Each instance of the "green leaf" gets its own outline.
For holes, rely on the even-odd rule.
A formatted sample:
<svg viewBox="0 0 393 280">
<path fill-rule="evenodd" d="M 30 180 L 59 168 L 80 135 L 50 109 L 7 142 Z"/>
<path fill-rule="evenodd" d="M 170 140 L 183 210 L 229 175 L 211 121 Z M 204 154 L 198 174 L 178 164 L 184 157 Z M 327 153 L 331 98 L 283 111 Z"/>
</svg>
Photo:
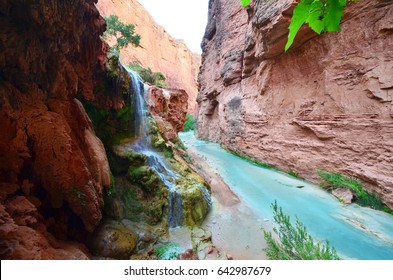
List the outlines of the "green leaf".
<svg viewBox="0 0 393 280">
<path fill-rule="evenodd" d="M 311 29 L 312 29 L 318 34 L 320 34 L 324 29 L 324 24 L 322 20 L 321 21 L 321 16 L 323 13 L 323 9 L 324 5 L 321 1 L 317 0 L 311 3 L 311 6 L 309 11 L 309 15 L 306 21 L 309 25 Z"/>
<path fill-rule="evenodd" d="M 243 7 L 246 7 L 250 5 L 251 0 L 240 0 L 241 3 Z"/>
<path fill-rule="evenodd" d="M 341 19 L 343 15 L 343 10 L 345 5 L 346 4 L 342 5 L 343 3 L 339 0 L 330 0 L 326 2 L 325 14 L 323 19 L 325 27 L 324 30 L 325 31 L 331 32 L 340 31 L 340 25 Z"/>
<path fill-rule="evenodd" d="M 285 47 L 286 52 L 292 44 L 298 32 L 303 24 L 307 23 L 312 30 L 319 34 L 323 31 L 328 32 L 340 31 L 340 24 L 343 13 L 344 8 L 348 0 L 301 0 L 294 10 L 291 22 L 289 26 L 289 30 L 288 39 L 287 43 Z"/>
<path fill-rule="evenodd" d="M 285 51 L 287 51 L 292 44 L 295 37 L 302 25 L 305 23 L 309 16 L 312 5 L 311 4 L 315 1 L 320 1 L 318 0 L 302 0 L 295 8 L 293 14 L 291 22 L 289 26 L 289 29 L 288 40 L 285 47 Z"/>
</svg>

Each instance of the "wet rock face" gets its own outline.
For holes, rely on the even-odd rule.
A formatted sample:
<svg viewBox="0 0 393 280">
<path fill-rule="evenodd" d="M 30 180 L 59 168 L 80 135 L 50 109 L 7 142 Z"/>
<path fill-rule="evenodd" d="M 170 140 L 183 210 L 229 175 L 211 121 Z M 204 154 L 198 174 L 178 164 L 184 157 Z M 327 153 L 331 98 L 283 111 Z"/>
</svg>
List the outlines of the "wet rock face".
<svg viewBox="0 0 393 280">
<path fill-rule="evenodd" d="M 268 162 L 285 170 L 296 170 L 299 175 L 314 182 L 319 181 L 315 170 L 320 169 L 343 173 L 358 178 L 366 184 L 368 190 L 378 194 L 388 206 L 393 207 L 393 160 L 393 141 L 390 136 L 392 132 L 393 43 L 392 2 L 383 0 L 367 0 L 349 4 L 341 32 L 317 36 L 307 28 L 302 28 L 289 52 L 284 53 L 288 27 L 295 2 L 291 0 L 269 1 L 257 0 L 247 9 L 242 9 L 238 0 L 210 0 L 209 21 L 203 42 L 203 54 L 199 82 L 200 91 L 197 99 L 199 104 L 198 127 L 199 137 L 220 142 L 229 149 L 252 156 L 263 162 Z"/>
<path fill-rule="evenodd" d="M 73 1 L 72 5 L 65 1 L 11 1 L 5 0 L 0 3 L 0 22 L 1 26 L 0 43 L 2 51 L 0 57 L 0 128 L 2 135 L 0 142 L 0 182 L 17 186 L 11 191 L 7 191 L 0 201 L 16 224 L 20 225 L 13 234 L 17 234 L 20 230 L 29 231 L 36 237 L 41 233 L 32 227 L 37 215 L 30 215 L 34 209 L 25 199 L 22 204 L 25 210 L 11 208 L 9 203 L 19 198 L 13 196 L 16 194 L 32 198 L 46 215 L 65 207 L 78 215 L 87 231 L 93 231 L 101 219 L 102 195 L 104 186 L 110 186 L 110 171 L 104 147 L 95 134 L 90 121 L 83 107 L 78 99 L 93 99 L 93 73 L 103 56 L 103 45 L 99 37 L 105 29 L 105 23 L 93 4 L 97 1 L 87 0 Z"/>
</svg>

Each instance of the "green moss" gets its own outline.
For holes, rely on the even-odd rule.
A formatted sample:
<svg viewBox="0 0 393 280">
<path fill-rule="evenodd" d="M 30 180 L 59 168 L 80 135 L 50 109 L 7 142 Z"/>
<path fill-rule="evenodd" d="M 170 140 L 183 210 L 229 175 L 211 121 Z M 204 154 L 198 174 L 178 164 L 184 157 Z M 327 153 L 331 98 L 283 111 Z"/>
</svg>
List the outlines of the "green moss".
<svg viewBox="0 0 393 280">
<path fill-rule="evenodd" d="M 130 104 L 125 105 L 122 109 L 118 111 L 112 110 L 108 110 L 100 108 L 93 102 L 84 101 L 83 104 L 88 115 L 92 122 L 97 136 L 101 139 L 107 149 L 120 143 L 122 139 L 129 138 L 135 133 L 131 130 L 133 113 Z"/>
<path fill-rule="evenodd" d="M 384 211 L 393 215 L 393 211 L 386 206 L 377 195 L 367 192 L 361 182 L 353 178 L 349 178 L 339 173 L 333 173 L 325 171 L 319 170 L 318 169 L 317 173 L 321 178 L 325 180 L 325 183 L 321 183 L 322 187 L 329 188 L 347 188 L 351 189 L 354 193 L 356 197 L 355 203 L 359 204 L 360 206 L 364 206 L 369 207 L 373 209 Z"/>
<path fill-rule="evenodd" d="M 200 226 L 204 220 L 210 209 L 210 205 L 208 203 L 204 198 L 202 193 L 198 186 L 198 183 L 189 180 L 185 180 L 178 184 L 178 188 L 177 190 L 180 194 L 182 200 L 183 216 L 183 222 L 188 226 Z"/>
<path fill-rule="evenodd" d="M 164 245 L 159 246 L 154 249 L 154 253 L 160 261 L 161 260 L 176 260 L 179 255 L 182 251 L 178 243 L 169 243 Z"/>
<path fill-rule="evenodd" d="M 126 157 L 128 160 L 130 164 L 130 165 L 134 166 L 138 166 L 145 165 L 146 163 L 147 158 L 146 155 L 133 151 L 135 150 L 131 150 L 127 152 Z"/>
<path fill-rule="evenodd" d="M 176 149 L 180 149 L 184 151 L 188 150 L 187 149 L 183 142 L 178 139 L 178 140 L 175 144 Z"/>
<path fill-rule="evenodd" d="M 144 190 L 148 192 L 152 192 L 156 189 L 160 187 L 162 183 L 159 177 L 154 169 L 150 167 L 146 166 L 141 166 L 137 167 L 131 166 L 128 171 L 127 175 L 127 179 L 131 182 L 139 185 Z"/>
<path fill-rule="evenodd" d="M 174 156 L 173 151 L 172 151 L 168 149 L 167 149 L 162 152 L 166 158 L 173 158 Z"/>
<path fill-rule="evenodd" d="M 187 152 L 184 156 L 185 161 L 190 164 L 192 163 L 192 159 L 188 153 Z"/>
<path fill-rule="evenodd" d="M 164 213 L 163 211 L 164 207 L 166 204 L 166 199 L 162 199 L 156 198 L 156 199 L 150 202 L 147 206 L 146 213 L 147 217 L 146 217 L 149 223 L 154 225 L 160 223 L 162 219 Z"/>
<path fill-rule="evenodd" d="M 243 159 L 252 163 L 256 165 L 264 168 L 271 169 L 279 170 L 278 168 L 273 165 L 271 165 L 267 163 L 261 162 L 257 160 L 246 155 L 240 154 L 236 152 L 226 149 L 225 150 L 235 156 Z"/>
<path fill-rule="evenodd" d="M 299 178 L 299 176 L 297 172 L 293 170 L 289 170 L 291 171 L 287 172 L 287 174 L 293 177 L 298 178 Z"/>
<path fill-rule="evenodd" d="M 130 220 L 133 221 L 137 222 L 141 220 L 141 214 L 143 211 L 143 206 L 141 202 L 139 200 L 136 192 L 134 188 L 131 188 L 124 190 L 121 196 L 121 200 L 123 203 L 125 213 L 125 217 Z"/>
<path fill-rule="evenodd" d="M 135 62 L 128 65 L 129 68 L 134 71 L 137 72 L 144 81 L 157 86 L 161 87 L 165 87 L 165 83 L 166 77 L 160 72 L 153 72 L 150 68 L 146 68 L 142 67 L 139 63 Z"/>
</svg>

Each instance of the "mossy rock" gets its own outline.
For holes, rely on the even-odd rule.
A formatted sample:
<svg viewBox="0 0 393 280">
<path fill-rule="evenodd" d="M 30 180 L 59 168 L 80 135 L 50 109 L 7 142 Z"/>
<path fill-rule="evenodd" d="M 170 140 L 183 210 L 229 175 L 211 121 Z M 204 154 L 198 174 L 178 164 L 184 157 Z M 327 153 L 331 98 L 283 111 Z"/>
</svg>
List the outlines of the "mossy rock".
<svg viewBox="0 0 393 280">
<path fill-rule="evenodd" d="M 187 188 L 187 190 L 181 192 L 183 211 L 185 221 L 184 221 L 187 226 L 201 225 L 210 210 L 211 205 L 205 200 L 201 191 L 196 185 L 191 187 Z"/>
<path fill-rule="evenodd" d="M 148 192 L 152 192 L 158 188 L 160 188 L 162 184 L 161 180 L 154 169 L 150 167 L 146 166 L 140 166 L 138 167 L 130 167 L 127 174 L 127 179 L 131 181 L 130 182 L 138 184 L 144 190 Z"/>
<path fill-rule="evenodd" d="M 138 238 L 136 234 L 132 231 L 124 226 L 121 222 L 113 221 L 107 221 L 100 225 L 95 234 L 90 244 L 90 248 L 93 253 L 97 256 L 116 259 L 129 259 L 136 247 L 138 242 Z"/>
<path fill-rule="evenodd" d="M 155 200 L 150 202 L 147 209 L 146 214 L 146 218 L 149 224 L 155 225 L 161 222 L 164 215 L 164 208 L 167 204 L 167 198 L 156 198 Z"/>
<path fill-rule="evenodd" d="M 129 150 L 126 155 L 126 157 L 128 160 L 130 164 L 130 165 L 135 166 L 141 166 L 146 164 L 147 157 L 146 156 L 146 155 L 139 153 L 133 150 Z"/>
<path fill-rule="evenodd" d="M 182 250 L 179 244 L 175 243 L 169 243 L 162 245 L 158 246 L 154 249 L 154 253 L 160 261 L 161 260 L 176 260 L 178 256 L 182 253 Z"/>
<path fill-rule="evenodd" d="M 128 188 L 127 188 L 122 191 L 121 200 L 123 206 L 124 212 L 124 213 L 123 217 L 133 221 L 140 221 L 142 217 L 142 214 L 144 211 L 143 205 L 140 198 L 138 196 L 137 192 L 134 188 L 130 187 Z"/>
</svg>

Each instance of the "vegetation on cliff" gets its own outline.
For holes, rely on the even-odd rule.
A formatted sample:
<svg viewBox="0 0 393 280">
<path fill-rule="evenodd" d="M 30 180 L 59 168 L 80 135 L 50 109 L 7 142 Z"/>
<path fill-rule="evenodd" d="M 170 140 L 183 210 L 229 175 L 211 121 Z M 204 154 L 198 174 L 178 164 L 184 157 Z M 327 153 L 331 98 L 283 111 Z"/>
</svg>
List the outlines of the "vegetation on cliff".
<svg viewBox="0 0 393 280">
<path fill-rule="evenodd" d="M 139 63 L 135 62 L 129 64 L 128 67 L 132 70 L 138 73 L 140 76 L 144 81 L 156 86 L 161 87 L 165 87 L 166 85 L 165 84 L 166 78 L 162 72 L 154 72 L 148 67 L 146 68 L 142 66 Z"/>
<path fill-rule="evenodd" d="M 278 236 L 281 242 L 277 242 L 273 237 L 271 232 L 264 231 L 264 236 L 268 247 L 264 249 L 269 259 L 276 260 L 339 260 L 340 258 L 334 248 L 330 246 L 328 240 L 324 244 L 318 241 L 315 241 L 308 232 L 304 224 L 296 218 L 295 226 L 291 224 L 290 217 L 283 212 L 282 207 L 279 207 L 276 200 L 272 205 L 274 216 L 274 220 L 278 226 L 278 229 L 274 227 L 274 231 Z"/>
<path fill-rule="evenodd" d="M 110 15 L 109 17 L 105 18 L 107 25 L 107 29 L 103 36 L 106 40 L 112 36 L 114 36 L 116 40 L 116 44 L 112 47 L 118 50 L 129 45 L 131 43 L 136 46 L 139 46 L 141 36 L 135 33 L 135 26 L 132 24 L 125 24 L 119 20 L 118 16 L 114 15 Z"/>
<path fill-rule="evenodd" d="M 384 211 L 388 213 L 393 214 L 393 210 L 389 209 L 381 200 L 376 194 L 371 193 L 367 192 L 361 182 L 353 178 L 349 178 L 339 173 L 333 173 L 325 171 L 319 170 L 318 169 L 317 173 L 321 178 L 325 180 L 325 183 L 321 183 L 322 187 L 333 189 L 338 188 L 348 188 L 354 193 L 356 198 L 355 202 L 361 206 L 369 207 L 373 209 Z"/>
<path fill-rule="evenodd" d="M 333 32 L 340 31 L 340 24 L 343 14 L 344 8 L 348 2 L 353 0 L 300 0 L 293 12 L 292 19 L 288 29 L 289 29 L 288 40 L 284 50 L 287 51 L 292 44 L 298 32 L 306 22 L 310 28 L 318 34 L 325 32 Z M 239 0 L 244 8 L 250 5 L 251 0 Z"/>
</svg>

